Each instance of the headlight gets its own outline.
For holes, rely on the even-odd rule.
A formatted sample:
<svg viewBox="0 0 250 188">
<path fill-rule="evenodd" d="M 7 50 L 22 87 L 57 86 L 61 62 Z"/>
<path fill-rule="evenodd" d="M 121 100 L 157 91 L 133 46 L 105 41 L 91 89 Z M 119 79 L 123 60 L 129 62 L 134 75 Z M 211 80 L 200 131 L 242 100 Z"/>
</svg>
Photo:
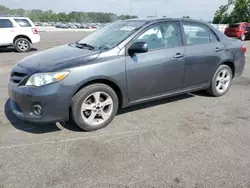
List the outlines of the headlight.
<svg viewBox="0 0 250 188">
<path fill-rule="evenodd" d="M 25 85 L 28 86 L 37 86 L 37 87 L 45 85 L 56 82 L 63 80 L 70 72 L 69 71 L 65 71 L 63 72 L 59 72 L 43 73 L 37 73 L 31 76 L 28 80 Z"/>
</svg>

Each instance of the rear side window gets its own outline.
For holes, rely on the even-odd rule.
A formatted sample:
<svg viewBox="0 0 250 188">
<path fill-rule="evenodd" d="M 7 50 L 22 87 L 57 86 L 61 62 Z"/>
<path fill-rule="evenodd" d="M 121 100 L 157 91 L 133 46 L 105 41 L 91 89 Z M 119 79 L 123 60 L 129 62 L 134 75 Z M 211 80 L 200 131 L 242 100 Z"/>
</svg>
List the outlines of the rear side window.
<svg viewBox="0 0 250 188">
<path fill-rule="evenodd" d="M 204 25 L 195 23 L 184 23 L 183 26 L 186 39 L 186 44 L 189 45 L 201 44 L 205 44 L 213 42 L 217 42 L 218 40 L 217 36 L 212 32 L 210 28 Z"/>
<path fill-rule="evenodd" d="M 13 26 L 12 22 L 8 19 L 0 19 L 0 28 L 12 28 Z"/>
<path fill-rule="evenodd" d="M 13 19 L 22 27 L 32 27 L 32 26 L 28 20 L 26 19 Z"/>
<path fill-rule="evenodd" d="M 247 29 L 247 26 L 244 24 L 242 27 L 242 28 Z"/>
</svg>

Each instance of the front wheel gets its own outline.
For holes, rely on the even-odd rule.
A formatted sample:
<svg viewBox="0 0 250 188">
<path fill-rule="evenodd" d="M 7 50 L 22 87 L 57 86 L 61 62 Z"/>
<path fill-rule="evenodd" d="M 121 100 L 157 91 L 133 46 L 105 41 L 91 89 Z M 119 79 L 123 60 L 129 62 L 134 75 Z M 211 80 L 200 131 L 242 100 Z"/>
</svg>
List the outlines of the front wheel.
<svg viewBox="0 0 250 188">
<path fill-rule="evenodd" d="M 230 67 L 226 65 L 220 65 L 216 71 L 211 82 L 210 86 L 207 90 L 207 91 L 210 95 L 218 97 L 224 95 L 229 89 L 231 85 L 232 78 L 233 76 L 232 71 Z"/>
<path fill-rule="evenodd" d="M 72 110 L 72 114 L 74 122 L 82 129 L 86 131 L 92 131 L 106 127 L 114 118 L 117 112 L 118 108 L 118 98 L 114 90 L 110 87 L 104 84 L 92 84 L 82 89 L 73 97 Z"/>
</svg>

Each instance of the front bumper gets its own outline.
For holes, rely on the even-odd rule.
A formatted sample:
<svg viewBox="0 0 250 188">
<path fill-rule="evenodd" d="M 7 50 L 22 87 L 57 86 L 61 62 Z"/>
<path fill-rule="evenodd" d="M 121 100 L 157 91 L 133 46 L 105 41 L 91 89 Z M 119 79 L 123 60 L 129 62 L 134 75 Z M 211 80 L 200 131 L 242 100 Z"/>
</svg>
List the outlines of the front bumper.
<svg viewBox="0 0 250 188">
<path fill-rule="evenodd" d="M 17 86 L 10 82 L 9 83 L 8 90 L 10 98 L 10 106 L 15 115 L 22 119 L 30 122 L 41 123 L 63 122 L 69 119 L 69 109 L 72 99 L 68 88 L 57 83 L 52 84 L 40 87 Z M 39 116 L 35 114 L 33 109 L 34 105 L 40 105 L 42 108 L 42 114 Z"/>
</svg>

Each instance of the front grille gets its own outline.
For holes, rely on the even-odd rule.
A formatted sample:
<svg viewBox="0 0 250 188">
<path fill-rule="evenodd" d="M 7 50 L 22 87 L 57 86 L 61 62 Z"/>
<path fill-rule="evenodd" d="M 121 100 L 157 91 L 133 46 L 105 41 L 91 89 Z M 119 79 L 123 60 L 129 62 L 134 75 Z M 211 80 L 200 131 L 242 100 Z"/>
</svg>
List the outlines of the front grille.
<svg viewBox="0 0 250 188">
<path fill-rule="evenodd" d="M 27 75 L 28 74 L 17 72 L 12 72 L 11 75 L 11 81 L 16 84 L 19 84 Z"/>
</svg>

